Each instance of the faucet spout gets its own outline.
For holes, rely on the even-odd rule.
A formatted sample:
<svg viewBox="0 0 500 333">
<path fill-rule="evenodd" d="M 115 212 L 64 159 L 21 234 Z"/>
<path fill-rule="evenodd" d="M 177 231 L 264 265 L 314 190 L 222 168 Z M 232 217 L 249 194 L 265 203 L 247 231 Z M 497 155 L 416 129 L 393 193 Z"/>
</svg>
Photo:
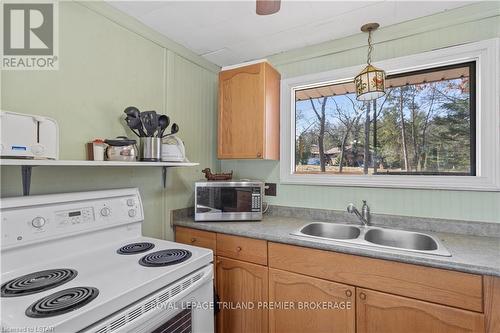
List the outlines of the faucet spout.
<svg viewBox="0 0 500 333">
<path fill-rule="evenodd" d="M 368 226 L 369 224 L 368 220 L 362 215 L 354 205 L 355 204 L 351 203 L 347 206 L 347 212 L 353 214 L 355 214 L 362 223 L 364 226 Z"/>
</svg>

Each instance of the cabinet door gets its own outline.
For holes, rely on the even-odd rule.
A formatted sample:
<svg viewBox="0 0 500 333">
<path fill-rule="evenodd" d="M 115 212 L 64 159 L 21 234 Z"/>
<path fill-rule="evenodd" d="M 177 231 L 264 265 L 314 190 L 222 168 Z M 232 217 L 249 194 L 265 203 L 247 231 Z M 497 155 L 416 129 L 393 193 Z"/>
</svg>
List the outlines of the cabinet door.
<svg viewBox="0 0 500 333">
<path fill-rule="evenodd" d="M 268 331 L 268 312 L 259 305 L 268 300 L 268 267 L 225 258 L 221 257 L 217 257 L 217 292 L 221 301 L 220 311 L 217 316 L 217 325 L 219 333 L 263 333 Z M 253 306 L 253 309 L 249 308 L 237 308 Z"/>
<path fill-rule="evenodd" d="M 484 315 L 478 313 L 407 298 L 364 289 L 357 288 L 357 298 L 356 302 L 357 314 L 357 333 L 399 333 L 403 332 L 408 333 L 439 333 L 444 332 L 449 333 L 484 332 Z"/>
<path fill-rule="evenodd" d="M 263 63 L 252 65 L 221 72 L 219 76 L 219 101 L 218 154 L 218 158 L 262 158 L 264 153 L 265 88 L 264 67 Z"/>
<path fill-rule="evenodd" d="M 355 288 L 350 286 L 274 269 L 269 269 L 269 305 L 277 308 L 269 309 L 269 333 L 302 333 L 306 332 L 323 333 L 355 333 Z"/>
</svg>

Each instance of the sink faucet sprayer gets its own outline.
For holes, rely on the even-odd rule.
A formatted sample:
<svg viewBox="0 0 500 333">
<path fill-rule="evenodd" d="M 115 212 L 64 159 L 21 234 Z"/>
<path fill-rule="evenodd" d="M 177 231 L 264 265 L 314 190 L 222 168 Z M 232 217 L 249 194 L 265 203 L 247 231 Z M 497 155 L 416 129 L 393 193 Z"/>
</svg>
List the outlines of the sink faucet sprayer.
<svg viewBox="0 0 500 333">
<path fill-rule="evenodd" d="M 369 225 L 370 217 L 370 210 L 366 202 L 366 200 L 363 200 L 362 213 L 360 213 L 353 203 L 350 203 L 347 208 L 347 212 L 355 214 L 360 220 L 361 221 L 363 225 L 367 226 Z"/>
</svg>

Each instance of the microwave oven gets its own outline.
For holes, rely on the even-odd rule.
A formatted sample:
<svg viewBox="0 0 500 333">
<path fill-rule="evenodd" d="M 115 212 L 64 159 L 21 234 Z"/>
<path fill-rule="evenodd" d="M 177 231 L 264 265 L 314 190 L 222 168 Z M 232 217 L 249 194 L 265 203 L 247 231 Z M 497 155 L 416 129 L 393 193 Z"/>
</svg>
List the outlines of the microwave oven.
<svg viewBox="0 0 500 333">
<path fill-rule="evenodd" d="M 259 181 L 201 181 L 195 183 L 195 221 L 257 221 L 262 219 L 262 204 L 264 192 L 264 183 Z"/>
</svg>

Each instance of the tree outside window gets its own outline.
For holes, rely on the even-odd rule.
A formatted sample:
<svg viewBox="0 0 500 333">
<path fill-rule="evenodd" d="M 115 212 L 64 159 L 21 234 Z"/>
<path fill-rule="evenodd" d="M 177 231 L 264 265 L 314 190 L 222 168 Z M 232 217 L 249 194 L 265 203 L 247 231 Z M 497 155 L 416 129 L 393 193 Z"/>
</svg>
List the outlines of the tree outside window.
<svg viewBox="0 0 500 333">
<path fill-rule="evenodd" d="M 386 82 L 386 95 L 374 101 L 362 102 L 356 100 L 352 82 L 319 86 L 295 91 L 296 128 L 295 139 L 295 174 L 321 173 L 360 175 L 374 174 L 401 175 L 475 175 L 475 62 L 461 64 L 389 76 Z"/>
</svg>

